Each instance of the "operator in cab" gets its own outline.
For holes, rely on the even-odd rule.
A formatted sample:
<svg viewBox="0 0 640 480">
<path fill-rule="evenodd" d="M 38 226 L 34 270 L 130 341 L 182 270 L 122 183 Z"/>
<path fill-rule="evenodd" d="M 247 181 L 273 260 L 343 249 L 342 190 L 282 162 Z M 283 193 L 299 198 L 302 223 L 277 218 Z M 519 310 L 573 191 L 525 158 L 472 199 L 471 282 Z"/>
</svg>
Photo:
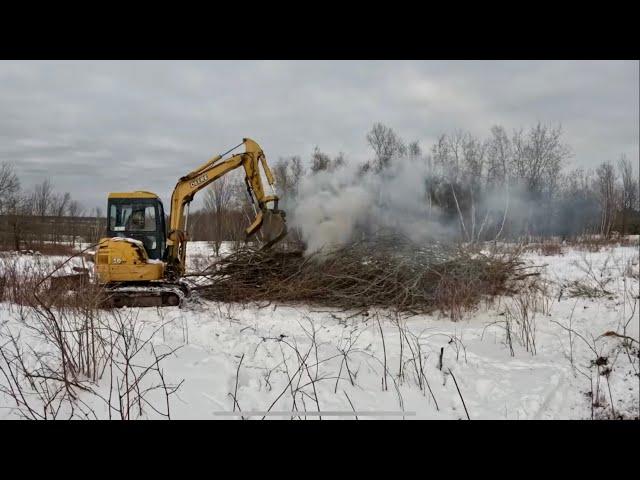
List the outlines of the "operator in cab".
<svg viewBox="0 0 640 480">
<path fill-rule="evenodd" d="M 141 208 L 133 211 L 127 222 L 126 227 L 127 231 L 145 231 L 145 208 Z"/>
</svg>

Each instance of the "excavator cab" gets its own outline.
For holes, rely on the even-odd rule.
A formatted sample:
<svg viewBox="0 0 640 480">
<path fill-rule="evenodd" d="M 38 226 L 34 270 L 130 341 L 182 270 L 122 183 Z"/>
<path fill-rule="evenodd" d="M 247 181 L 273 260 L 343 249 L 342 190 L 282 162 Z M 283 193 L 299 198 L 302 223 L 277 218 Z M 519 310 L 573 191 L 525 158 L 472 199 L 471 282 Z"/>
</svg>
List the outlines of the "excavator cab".
<svg viewBox="0 0 640 480">
<path fill-rule="evenodd" d="M 149 258 L 155 260 L 163 260 L 166 249 L 166 230 L 164 209 L 161 201 L 154 193 L 137 191 L 125 193 L 110 193 L 108 201 L 108 214 L 107 237 L 113 238 L 117 237 L 134 239 L 142 242 Z"/>
</svg>

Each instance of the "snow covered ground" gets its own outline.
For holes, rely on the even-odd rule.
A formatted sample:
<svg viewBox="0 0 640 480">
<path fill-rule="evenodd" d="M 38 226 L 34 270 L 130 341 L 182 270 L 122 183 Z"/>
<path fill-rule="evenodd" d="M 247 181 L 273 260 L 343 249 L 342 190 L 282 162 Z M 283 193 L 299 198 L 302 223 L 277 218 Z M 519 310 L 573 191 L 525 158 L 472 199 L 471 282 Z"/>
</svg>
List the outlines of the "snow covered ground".
<svg viewBox="0 0 640 480">
<path fill-rule="evenodd" d="M 200 419 L 262 418 L 267 410 L 273 418 L 333 418 L 480 419 L 582 419 L 618 416 L 637 419 L 640 397 L 638 372 L 639 296 L 638 247 L 617 247 L 591 252 L 565 248 L 561 255 L 545 256 L 528 252 L 523 259 L 535 265 L 545 265 L 541 279 L 547 288 L 544 295 L 531 290 L 516 298 L 501 298 L 467 314 L 463 320 L 454 322 L 434 314 L 400 318 L 384 311 L 344 312 L 301 305 L 240 305 L 205 301 L 195 298 L 186 307 L 123 309 L 119 312 L 137 325 L 141 336 L 150 338 L 156 352 L 176 350 L 162 361 L 165 382 L 182 385 L 170 398 L 171 419 Z M 19 309 L 5 302 L 0 305 L 0 329 L 21 331 Z M 80 395 L 99 418 L 109 418 L 106 403 L 90 393 Z M 212 254 L 205 242 L 191 242 L 188 250 L 191 263 Z M 0 418 L 17 418 L 16 402 L 0 393 Z M 108 397 L 110 377 L 108 370 L 94 389 Z M 598 298 L 575 296 L 582 287 L 598 291 Z M 156 418 L 160 415 L 147 407 L 141 418 Z M 165 410 L 163 396 L 152 397 Z M 32 337 L 25 331 L 21 341 L 28 343 Z"/>
</svg>

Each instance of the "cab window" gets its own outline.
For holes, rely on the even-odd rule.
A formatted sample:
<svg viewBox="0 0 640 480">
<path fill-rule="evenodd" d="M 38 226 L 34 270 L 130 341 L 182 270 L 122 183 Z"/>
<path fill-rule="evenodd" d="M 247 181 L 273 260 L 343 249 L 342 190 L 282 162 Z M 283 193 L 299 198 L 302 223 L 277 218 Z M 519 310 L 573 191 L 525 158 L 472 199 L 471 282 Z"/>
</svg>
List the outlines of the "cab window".
<svg viewBox="0 0 640 480">
<path fill-rule="evenodd" d="M 128 204 L 112 204 L 109 213 L 109 229 L 115 232 L 121 231 L 142 232 L 151 232 L 156 230 L 156 222 L 155 207 L 151 205 L 146 206 L 142 205 Z"/>
</svg>

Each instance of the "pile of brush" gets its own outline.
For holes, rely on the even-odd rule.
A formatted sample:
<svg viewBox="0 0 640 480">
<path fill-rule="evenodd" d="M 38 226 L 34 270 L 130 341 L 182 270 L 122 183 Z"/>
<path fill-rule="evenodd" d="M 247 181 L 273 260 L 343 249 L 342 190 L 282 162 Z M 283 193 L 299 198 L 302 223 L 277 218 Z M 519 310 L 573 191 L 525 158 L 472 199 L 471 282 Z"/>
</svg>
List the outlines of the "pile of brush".
<svg viewBox="0 0 640 480">
<path fill-rule="evenodd" d="M 262 251 L 249 248 L 242 248 L 210 266 L 206 273 L 211 283 L 198 288 L 202 297 L 210 300 L 239 302 L 264 301 L 311 304 L 352 310 L 380 307 L 416 314 L 441 310 L 456 319 L 464 311 L 475 307 L 483 297 L 513 293 L 516 280 L 530 275 L 516 254 L 486 254 L 475 249 L 437 245 L 418 247 L 403 239 L 378 237 L 372 240 L 351 243 L 346 246 L 305 256 L 300 252 Z"/>
</svg>

